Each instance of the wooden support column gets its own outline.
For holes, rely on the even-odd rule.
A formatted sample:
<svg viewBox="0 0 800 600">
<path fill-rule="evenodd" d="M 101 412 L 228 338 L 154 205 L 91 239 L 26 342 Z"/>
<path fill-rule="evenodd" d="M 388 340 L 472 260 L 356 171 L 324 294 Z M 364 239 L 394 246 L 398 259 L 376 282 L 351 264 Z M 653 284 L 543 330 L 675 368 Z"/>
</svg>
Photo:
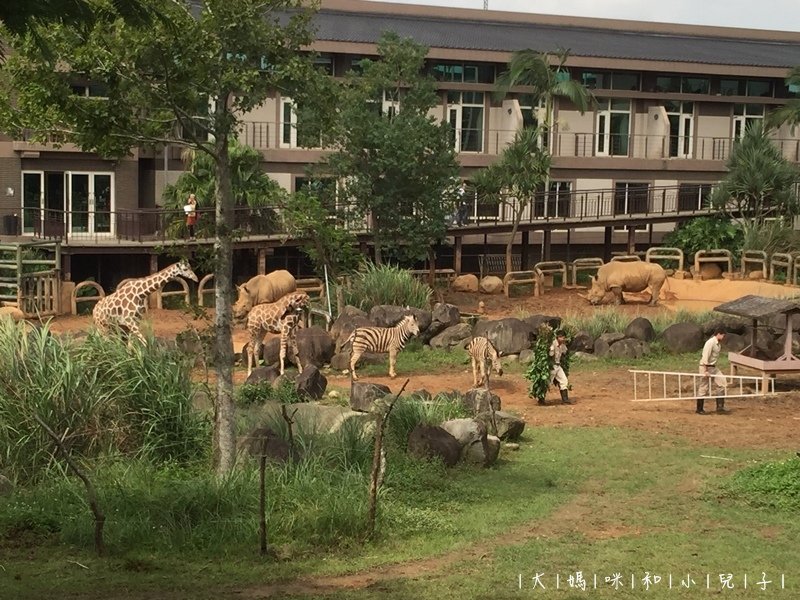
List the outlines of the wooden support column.
<svg viewBox="0 0 800 600">
<path fill-rule="evenodd" d="M 571 235 L 572 229 L 568 227 L 567 231 L 566 246 L 566 262 L 569 263 L 571 262 Z M 573 282 L 574 285 L 577 282 Z"/>
<path fill-rule="evenodd" d="M 611 258 L 612 246 L 612 227 L 605 227 L 604 236 L 604 257 L 603 255 L 604 262 L 610 262 Z"/>
<path fill-rule="evenodd" d="M 529 231 L 523 231 L 521 239 L 521 260 L 520 262 L 521 266 L 521 270 L 528 270 L 530 263 L 530 254 L 529 235 Z"/>
<path fill-rule="evenodd" d="M 636 250 L 636 233 L 635 226 L 629 226 L 627 233 L 627 255 L 634 255 Z"/>
<path fill-rule="evenodd" d="M 62 272 L 62 281 L 71 281 L 71 255 L 67 254 L 62 254 L 61 259 L 61 263 L 60 267 Z"/>
<path fill-rule="evenodd" d="M 257 252 L 257 275 L 266 275 L 266 266 L 267 252 L 266 248 L 260 248 Z"/>
<path fill-rule="evenodd" d="M 548 229 L 543 231 L 543 238 L 542 261 L 551 261 L 552 231 Z"/>
<path fill-rule="evenodd" d="M 454 239 L 455 243 L 454 250 L 454 267 L 455 275 L 457 276 L 461 275 L 462 263 L 462 250 L 463 236 L 458 235 Z"/>
</svg>

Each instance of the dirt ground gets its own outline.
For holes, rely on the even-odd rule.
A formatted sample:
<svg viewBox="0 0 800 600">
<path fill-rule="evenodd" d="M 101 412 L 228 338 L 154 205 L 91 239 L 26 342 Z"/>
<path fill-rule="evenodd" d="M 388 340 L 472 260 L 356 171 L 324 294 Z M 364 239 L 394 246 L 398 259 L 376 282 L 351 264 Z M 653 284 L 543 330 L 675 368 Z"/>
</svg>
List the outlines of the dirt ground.
<svg viewBox="0 0 800 600">
<path fill-rule="evenodd" d="M 726 404 L 733 410 L 730 415 L 697 416 L 693 412 L 693 401 L 638 403 L 631 402 L 632 376 L 623 368 L 593 370 L 589 367 L 577 371 L 572 378 L 574 406 L 559 406 L 557 390 L 551 391 L 547 406 L 541 407 L 528 397 L 525 380 L 517 374 L 492 378 L 492 387 L 501 398 L 503 408 L 514 410 L 524 417 L 529 426 L 608 426 L 639 429 L 682 436 L 711 446 L 798 450 L 797 429 L 800 424 L 800 379 L 797 380 L 798 393 L 785 393 L 767 399 L 729 399 Z M 478 302 L 483 301 L 487 318 L 544 314 L 563 316 L 587 314 L 595 310 L 573 290 L 549 290 L 542 298 L 523 297 L 508 299 L 504 296 L 452 293 L 445 296 L 445 300 L 459 306 L 463 312 L 478 312 Z M 466 366 L 456 372 L 431 374 L 409 374 L 408 391 L 424 389 L 432 393 L 471 388 L 471 370 Z M 196 320 L 179 310 L 150 310 L 147 320 L 157 336 L 171 338 L 188 328 L 203 329 L 209 321 Z M 675 309 L 675 303 L 667 301 L 656 307 L 648 307 L 646 293 L 643 297 L 628 296 L 631 302 L 618 308 L 629 316 L 650 316 Z M 62 333 L 86 330 L 92 325 L 90 316 L 56 318 L 51 325 L 52 331 Z M 396 380 L 378 376 L 369 380 L 388 385 L 392 390 L 398 391 L 407 374 L 400 373 Z M 349 386 L 349 379 L 342 374 L 328 373 L 329 385 L 343 387 Z M 247 340 L 245 330 L 239 325 L 234 331 L 234 346 L 238 351 Z M 235 381 L 242 382 L 245 374 L 238 369 Z M 693 363 L 686 365 L 686 371 L 695 371 Z"/>
</svg>

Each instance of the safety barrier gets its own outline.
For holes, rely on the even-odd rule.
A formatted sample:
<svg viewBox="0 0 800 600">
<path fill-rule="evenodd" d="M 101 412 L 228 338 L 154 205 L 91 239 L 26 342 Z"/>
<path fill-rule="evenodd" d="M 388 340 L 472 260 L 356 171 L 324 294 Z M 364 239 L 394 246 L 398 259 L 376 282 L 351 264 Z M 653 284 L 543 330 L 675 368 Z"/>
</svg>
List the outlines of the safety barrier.
<svg viewBox="0 0 800 600">
<path fill-rule="evenodd" d="M 483 254 L 479 256 L 479 270 L 481 279 L 487 275 L 502 275 L 507 272 L 506 265 L 506 254 Z M 517 254 L 512 254 L 511 271 L 521 271 L 521 255 Z"/>
<path fill-rule="evenodd" d="M 728 269 L 722 269 L 723 272 L 733 273 L 733 262 L 731 252 L 726 249 L 713 249 L 711 250 L 700 250 L 695 253 L 694 260 L 695 277 L 700 277 L 701 264 L 717 263 L 715 264 L 724 263 Z"/>
<path fill-rule="evenodd" d="M 163 299 L 166 298 L 178 296 L 183 296 L 185 302 L 187 306 L 190 304 L 190 289 L 188 283 L 182 278 L 178 277 L 168 282 L 153 294 L 155 298 L 155 308 L 162 309 L 163 307 Z M 165 290 L 166 286 L 170 285 L 173 282 L 177 283 L 182 288 L 179 290 Z"/>
<path fill-rule="evenodd" d="M 567 264 L 563 261 L 542 261 L 534 265 L 533 270 L 534 272 L 539 271 L 542 275 L 540 278 L 541 281 L 540 286 L 541 294 L 543 294 L 546 282 L 545 277 L 551 277 L 557 274 L 561 274 L 561 286 L 563 287 L 569 283 L 568 279 Z"/>
<path fill-rule="evenodd" d="M 778 272 L 778 268 L 785 269 L 785 282 L 790 284 L 794 279 L 794 257 L 788 253 L 774 253 L 770 259 L 769 280 L 776 283 L 776 275 Z"/>
<path fill-rule="evenodd" d="M 611 257 L 611 262 L 640 262 L 641 258 L 637 255 L 616 255 Z"/>
<path fill-rule="evenodd" d="M 768 276 L 768 257 L 766 252 L 758 250 L 746 250 L 742 252 L 741 263 L 741 273 L 743 278 L 747 278 L 751 272 L 761 270 L 763 279 Z M 749 268 L 753 266 L 756 268 Z"/>
<path fill-rule="evenodd" d="M 677 262 L 676 272 L 680 272 L 684 271 L 684 254 L 681 249 L 672 247 L 652 247 L 647 250 L 645 254 L 645 261 L 649 263 L 659 260 L 664 261 Z"/>
<path fill-rule="evenodd" d="M 207 288 L 208 283 L 214 278 L 214 274 L 207 274 L 201 278 L 198 284 L 197 297 L 198 295 L 198 306 L 203 307 L 205 306 L 205 295 L 211 293 L 217 292 L 215 286 Z"/>
<path fill-rule="evenodd" d="M 569 264 L 569 268 L 571 275 L 571 284 L 564 286 L 572 288 L 578 287 L 578 272 L 583 271 L 596 271 L 605 264 L 602 258 L 580 258 L 574 260 Z"/>
<path fill-rule="evenodd" d="M 98 301 L 104 297 L 105 297 L 105 290 L 96 282 L 87 280 L 79 283 L 75 286 L 71 294 L 71 315 L 78 315 L 78 304 L 91 301 Z M 97 295 L 91 296 L 78 296 L 79 291 L 88 288 L 94 289 L 97 293 Z"/>
<path fill-rule="evenodd" d="M 503 278 L 503 286 L 506 297 L 510 297 L 510 289 L 515 286 L 528 285 L 533 285 L 533 296 L 536 297 L 542 295 L 543 280 L 543 274 L 541 270 L 534 269 L 527 271 L 513 271 L 505 274 Z"/>
</svg>

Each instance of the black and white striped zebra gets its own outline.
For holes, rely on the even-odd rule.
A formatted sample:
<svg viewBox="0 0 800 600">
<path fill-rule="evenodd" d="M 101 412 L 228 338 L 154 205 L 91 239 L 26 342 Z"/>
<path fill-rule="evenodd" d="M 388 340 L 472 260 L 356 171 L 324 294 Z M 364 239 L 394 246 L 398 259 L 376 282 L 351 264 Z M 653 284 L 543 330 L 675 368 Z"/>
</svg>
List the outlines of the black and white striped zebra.
<svg viewBox="0 0 800 600">
<path fill-rule="evenodd" d="M 392 378 L 396 377 L 395 366 L 397 353 L 402 349 L 409 338 L 419 333 L 419 326 L 414 315 L 406 315 L 398 324 L 391 328 L 377 327 L 367 327 L 355 329 L 347 341 L 352 344 L 351 350 L 350 369 L 353 381 L 358 379 L 355 368 L 358 361 L 364 352 L 389 353 L 389 374 Z"/>
<path fill-rule="evenodd" d="M 485 383 L 488 389 L 490 371 L 489 364 L 491 361 L 491 367 L 501 377 L 503 373 L 502 368 L 499 358 L 500 354 L 488 338 L 484 337 L 475 337 L 467 344 L 466 349 L 471 359 L 474 385 L 476 387 Z M 480 370 L 480 382 L 478 379 L 478 370 Z"/>
</svg>

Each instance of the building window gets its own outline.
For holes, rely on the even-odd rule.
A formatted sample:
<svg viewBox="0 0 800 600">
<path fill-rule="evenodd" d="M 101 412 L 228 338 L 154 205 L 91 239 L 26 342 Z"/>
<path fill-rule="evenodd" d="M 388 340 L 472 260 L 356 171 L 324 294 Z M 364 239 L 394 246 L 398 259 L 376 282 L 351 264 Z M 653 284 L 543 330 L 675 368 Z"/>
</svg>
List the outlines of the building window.
<svg viewBox="0 0 800 600">
<path fill-rule="evenodd" d="M 21 229 L 22 233 L 31 233 L 44 231 L 45 235 L 63 235 L 66 230 L 73 234 L 113 234 L 115 202 L 114 195 L 114 173 L 107 172 L 24 171 L 22 175 L 22 216 Z"/>
<path fill-rule="evenodd" d="M 649 183 L 641 182 L 618 182 L 615 184 L 614 197 L 614 215 L 649 213 Z"/>
<path fill-rule="evenodd" d="M 681 93 L 698 94 L 710 94 L 710 80 L 706 78 L 691 77 L 685 76 L 681 78 Z"/>
<path fill-rule="evenodd" d="M 712 190 L 712 184 L 680 183 L 678 193 L 678 211 L 691 211 L 700 210 L 706 207 Z"/>
<path fill-rule="evenodd" d="M 640 91 L 640 74 L 635 72 L 603 72 L 583 71 L 581 78 L 583 85 L 590 89 L 607 89 L 631 91 Z"/>
<path fill-rule="evenodd" d="M 629 100 L 617 99 L 598 99 L 596 116 L 597 132 L 595 150 L 597 156 L 627 156 L 629 147 L 630 123 L 630 112 L 631 104 Z"/>
<path fill-rule="evenodd" d="M 721 79 L 720 84 L 720 94 L 724 96 L 740 96 L 763 97 L 772 97 L 774 93 L 774 86 L 772 81 L 768 80 Z"/>
<path fill-rule="evenodd" d="M 756 104 L 734 104 L 733 111 L 733 135 L 734 139 L 741 139 L 744 135 L 747 129 L 757 123 L 762 123 L 764 116 L 764 105 Z"/>
<path fill-rule="evenodd" d="M 534 216 L 548 218 L 566 218 L 570 216 L 571 181 L 556 181 L 549 181 L 547 193 L 537 197 Z"/>
<path fill-rule="evenodd" d="M 323 53 L 315 56 L 313 62 L 315 68 L 328 75 L 331 76 L 334 74 L 334 63 L 332 54 Z"/>
<path fill-rule="evenodd" d="M 484 63 L 442 62 L 437 62 L 432 64 L 432 71 L 434 78 L 439 81 L 461 83 L 494 83 L 495 77 L 495 65 Z"/>
<path fill-rule="evenodd" d="M 681 89 L 681 78 L 678 76 L 657 76 L 656 79 L 655 92 L 673 93 L 679 93 Z"/>
<path fill-rule="evenodd" d="M 669 157 L 686 158 L 692 158 L 693 142 L 693 102 L 668 101 L 664 103 L 670 126 L 669 149 Z"/>
<path fill-rule="evenodd" d="M 302 122 L 298 117 L 297 108 L 292 99 L 288 97 L 283 97 L 280 101 L 280 147 L 287 148 L 317 148 L 321 147 L 320 131 L 311 127 L 307 124 L 304 126 Z"/>
<path fill-rule="evenodd" d="M 459 152 L 483 152 L 484 100 L 484 92 L 463 92 L 449 91 L 447 95 L 448 113 L 448 122 L 451 124 L 454 148 Z"/>
<path fill-rule="evenodd" d="M 71 84 L 71 90 L 74 95 L 85 97 L 100 98 L 107 98 L 108 92 L 107 86 L 105 84 L 97 83 L 91 83 L 87 84 Z"/>
</svg>

